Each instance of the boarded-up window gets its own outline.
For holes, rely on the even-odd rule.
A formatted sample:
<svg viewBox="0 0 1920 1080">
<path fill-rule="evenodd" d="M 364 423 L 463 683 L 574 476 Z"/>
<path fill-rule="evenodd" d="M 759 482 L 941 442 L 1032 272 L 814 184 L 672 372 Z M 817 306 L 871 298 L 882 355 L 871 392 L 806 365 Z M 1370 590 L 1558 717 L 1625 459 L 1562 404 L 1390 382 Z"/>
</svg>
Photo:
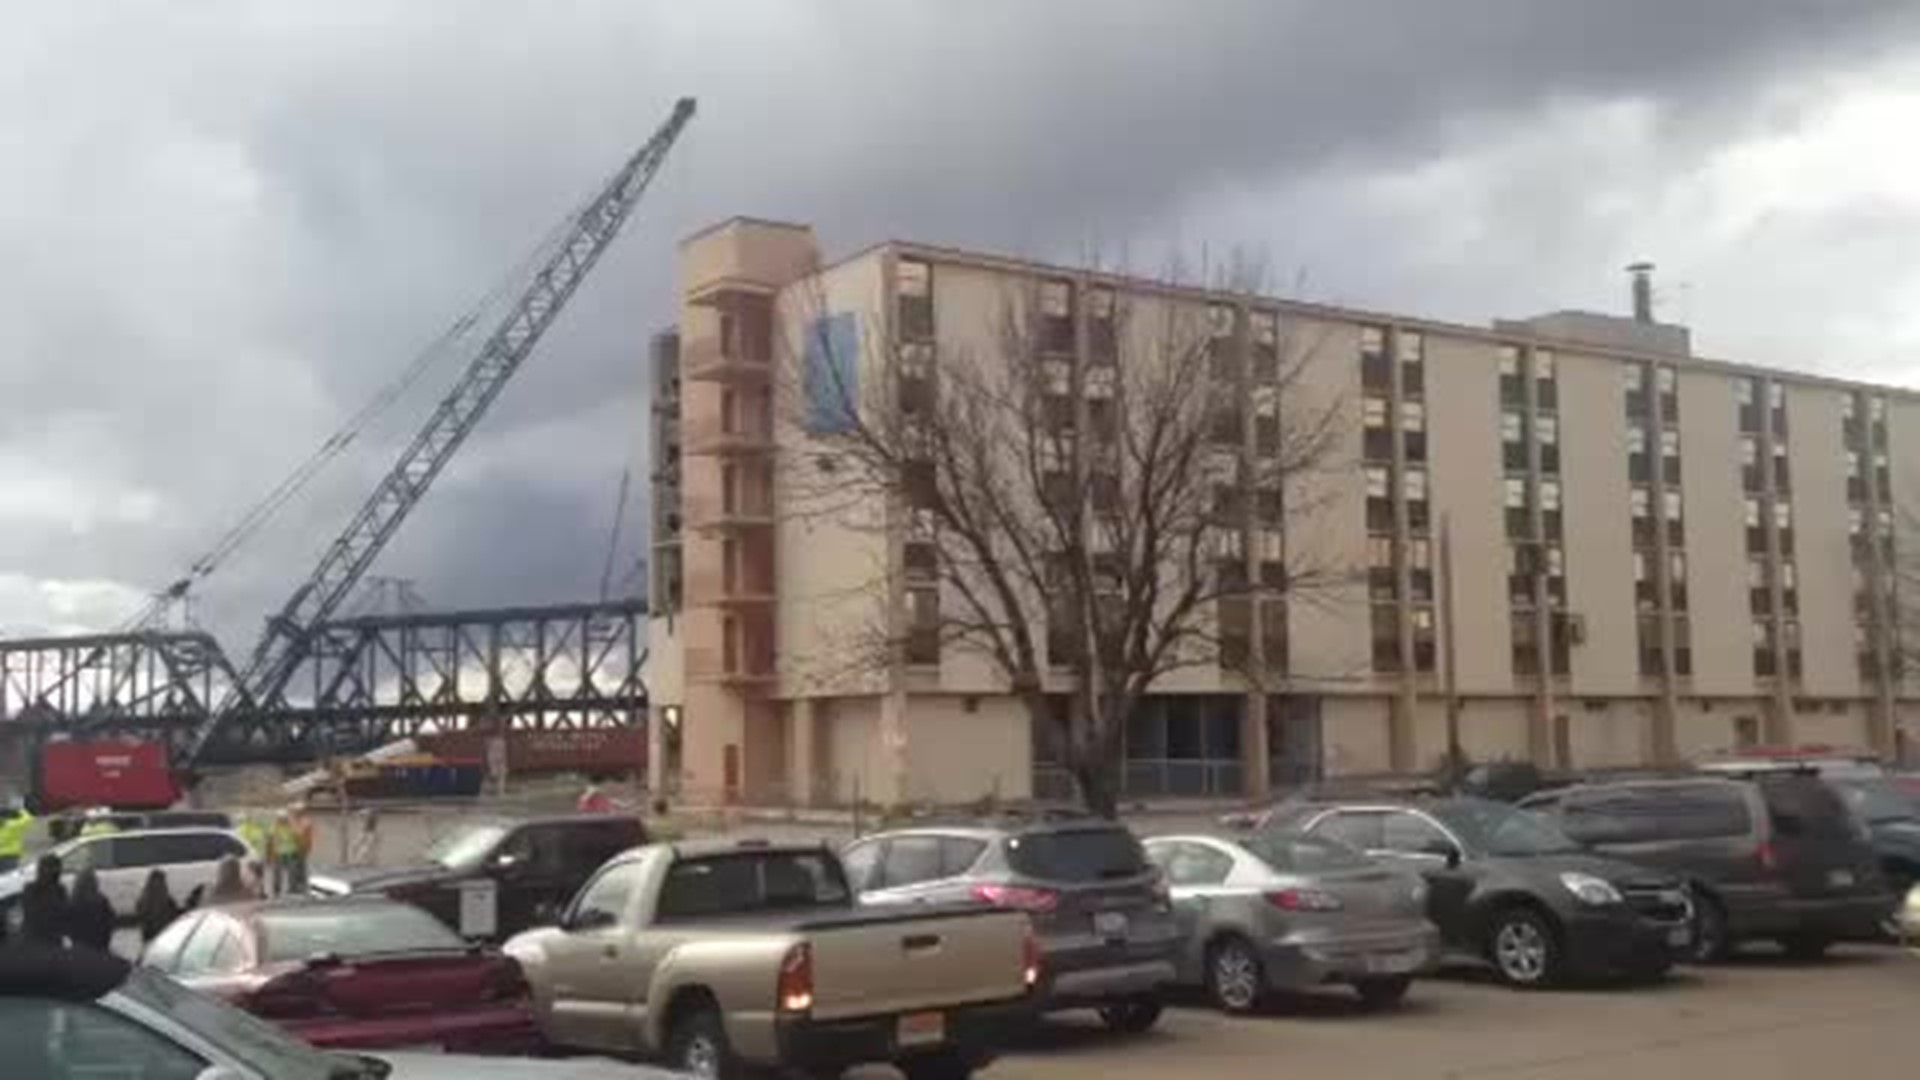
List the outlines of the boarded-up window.
<svg viewBox="0 0 1920 1080">
<path fill-rule="evenodd" d="M 808 405 L 808 425 L 811 432 L 823 434 L 843 433 L 852 429 L 857 414 L 859 329 L 854 312 L 816 317 L 807 339 L 804 370 L 805 389 Z"/>
</svg>

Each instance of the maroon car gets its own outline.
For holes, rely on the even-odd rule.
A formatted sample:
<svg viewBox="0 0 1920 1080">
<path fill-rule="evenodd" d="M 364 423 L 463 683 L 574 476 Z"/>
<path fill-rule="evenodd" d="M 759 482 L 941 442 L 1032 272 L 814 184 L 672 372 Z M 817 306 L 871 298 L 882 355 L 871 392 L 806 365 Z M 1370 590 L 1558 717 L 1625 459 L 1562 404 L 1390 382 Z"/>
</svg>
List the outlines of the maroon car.
<svg viewBox="0 0 1920 1080">
<path fill-rule="evenodd" d="M 411 905 L 372 898 L 298 899 L 221 906 L 188 912 L 153 940 L 143 955 L 144 964 L 274 1022 L 321 1048 L 435 1048 L 467 1053 L 523 1053 L 541 1046 L 530 1008 L 528 986 L 516 961 L 488 949 L 470 946 L 436 919 Z"/>
</svg>

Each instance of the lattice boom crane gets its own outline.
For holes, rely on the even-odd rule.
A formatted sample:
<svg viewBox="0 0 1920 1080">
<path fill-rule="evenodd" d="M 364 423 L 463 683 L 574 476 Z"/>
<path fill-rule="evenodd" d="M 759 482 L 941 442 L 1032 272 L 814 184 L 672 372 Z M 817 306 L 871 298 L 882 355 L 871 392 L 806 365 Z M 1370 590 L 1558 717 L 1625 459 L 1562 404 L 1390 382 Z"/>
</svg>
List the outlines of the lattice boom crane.
<svg viewBox="0 0 1920 1080">
<path fill-rule="evenodd" d="M 424 425 L 339 536 L 328 547 L 312 572 L 269 623 L 237 682 L 194 736 L 181 764 L 192 765 L 224 725 L 238 713 L 274 704 L 311 647 L 313 628 L 335 612 L 484 415 L 619 232 L 696 109 L 694 100 L 680 99 L 668 120 L 630 157 L 574 219 L 545 262 Z"/>
</svg>

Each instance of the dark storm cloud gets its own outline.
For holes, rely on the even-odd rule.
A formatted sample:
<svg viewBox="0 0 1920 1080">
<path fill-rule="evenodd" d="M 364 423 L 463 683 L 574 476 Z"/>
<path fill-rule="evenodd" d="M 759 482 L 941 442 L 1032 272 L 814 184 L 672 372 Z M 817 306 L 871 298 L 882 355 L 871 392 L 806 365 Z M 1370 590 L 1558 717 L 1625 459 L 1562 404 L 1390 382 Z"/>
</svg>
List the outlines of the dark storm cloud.
<svg viewBox="0 0 1920 1080">
<path fill-rule="evenodd" d="M 1381 223 L 1353 219 L 1349 186 L 1566 117 L 1568 103 L 1638 102 L 1651 118 L 1655 153 L 1676 155 L 1797 119 L 1777 92 L 1881 60 L 1912 42 L 1912 4 L 1725 0 L 1684 3 L 1052 3 L 886 4 L 837 1 L 810 4 L 452 3 L 98 6 L 46 4 L 14 17 L 0 59 L 1 159 L 23 166 L 0 178 L 0 246 L 28 255 L 0 263 L 0 286 L 19 311 L 0 328 L 0 463 L 16 470 L 16 495 L 0 498 L 1 627 L 44 619 L 21 584 L 52 580 L 160 585 L 448 323 L 657 123 L 676 95 L 698 95 L 702 111 L 625 237 L 380 566 L 446 605 L 578 598 L 596 586 L 614 489 L 623 463 L 643 472 L 645 336 L 672 318 L 672 241 L 719 216 L 746 212 L 816 222 L 830 255 L 889 234 L 1052 256 L 1164 234 L 1202 199 L 1237 192 L 1226 238 L 1277 228 L 1273 216 L 1307 211 L 1320 270 L 1347 290 L 1414 291 L 1430 278 L 1417 251 L 1341 250 L 1339 235 L 1379 236 Z M 355 456 L 207 589 L 208 618 L 244 631 L 293 584 L 458 366 L 455 356 L 364 438 Z M 1548 224 L 1566 217 L 1553 170 L 1516 181 L 1503 239 L 1555 274 Z M 1478 279 L 1477 309 L 1504 314 L 1536 298 Z"/>
</svg>

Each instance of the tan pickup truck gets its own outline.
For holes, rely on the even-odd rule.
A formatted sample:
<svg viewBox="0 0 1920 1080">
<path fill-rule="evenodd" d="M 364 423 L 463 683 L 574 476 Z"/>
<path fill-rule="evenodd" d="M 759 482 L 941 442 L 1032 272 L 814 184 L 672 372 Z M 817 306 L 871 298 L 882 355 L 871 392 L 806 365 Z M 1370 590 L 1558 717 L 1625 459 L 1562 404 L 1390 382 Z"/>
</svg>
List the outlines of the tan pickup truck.
<svg viewBox="0 0 1920 1080">
<path fill-rule="evenodd" d="M 521 963 L 534 990 L 536 1015 L 547 1038 L 560 1046 L 659 1058 L 690 1074 L 729 1080 L 754 1067 L 774 1066 L 824 1078 L 863 1063 L 891 1063 L 910 1080 L 962 1080 L 991 1060 L 1010 1032 L 1027 1018 L 1040 956 L 1025 915 L 979 907 L 866 908 L 858 906 L 835 853 L 822 847 L 744 842 L 652 844 L 613 858 L 581 889 L 557 927 L 529 931 L 508 941 L 506 951 Z"/>
</svg>

